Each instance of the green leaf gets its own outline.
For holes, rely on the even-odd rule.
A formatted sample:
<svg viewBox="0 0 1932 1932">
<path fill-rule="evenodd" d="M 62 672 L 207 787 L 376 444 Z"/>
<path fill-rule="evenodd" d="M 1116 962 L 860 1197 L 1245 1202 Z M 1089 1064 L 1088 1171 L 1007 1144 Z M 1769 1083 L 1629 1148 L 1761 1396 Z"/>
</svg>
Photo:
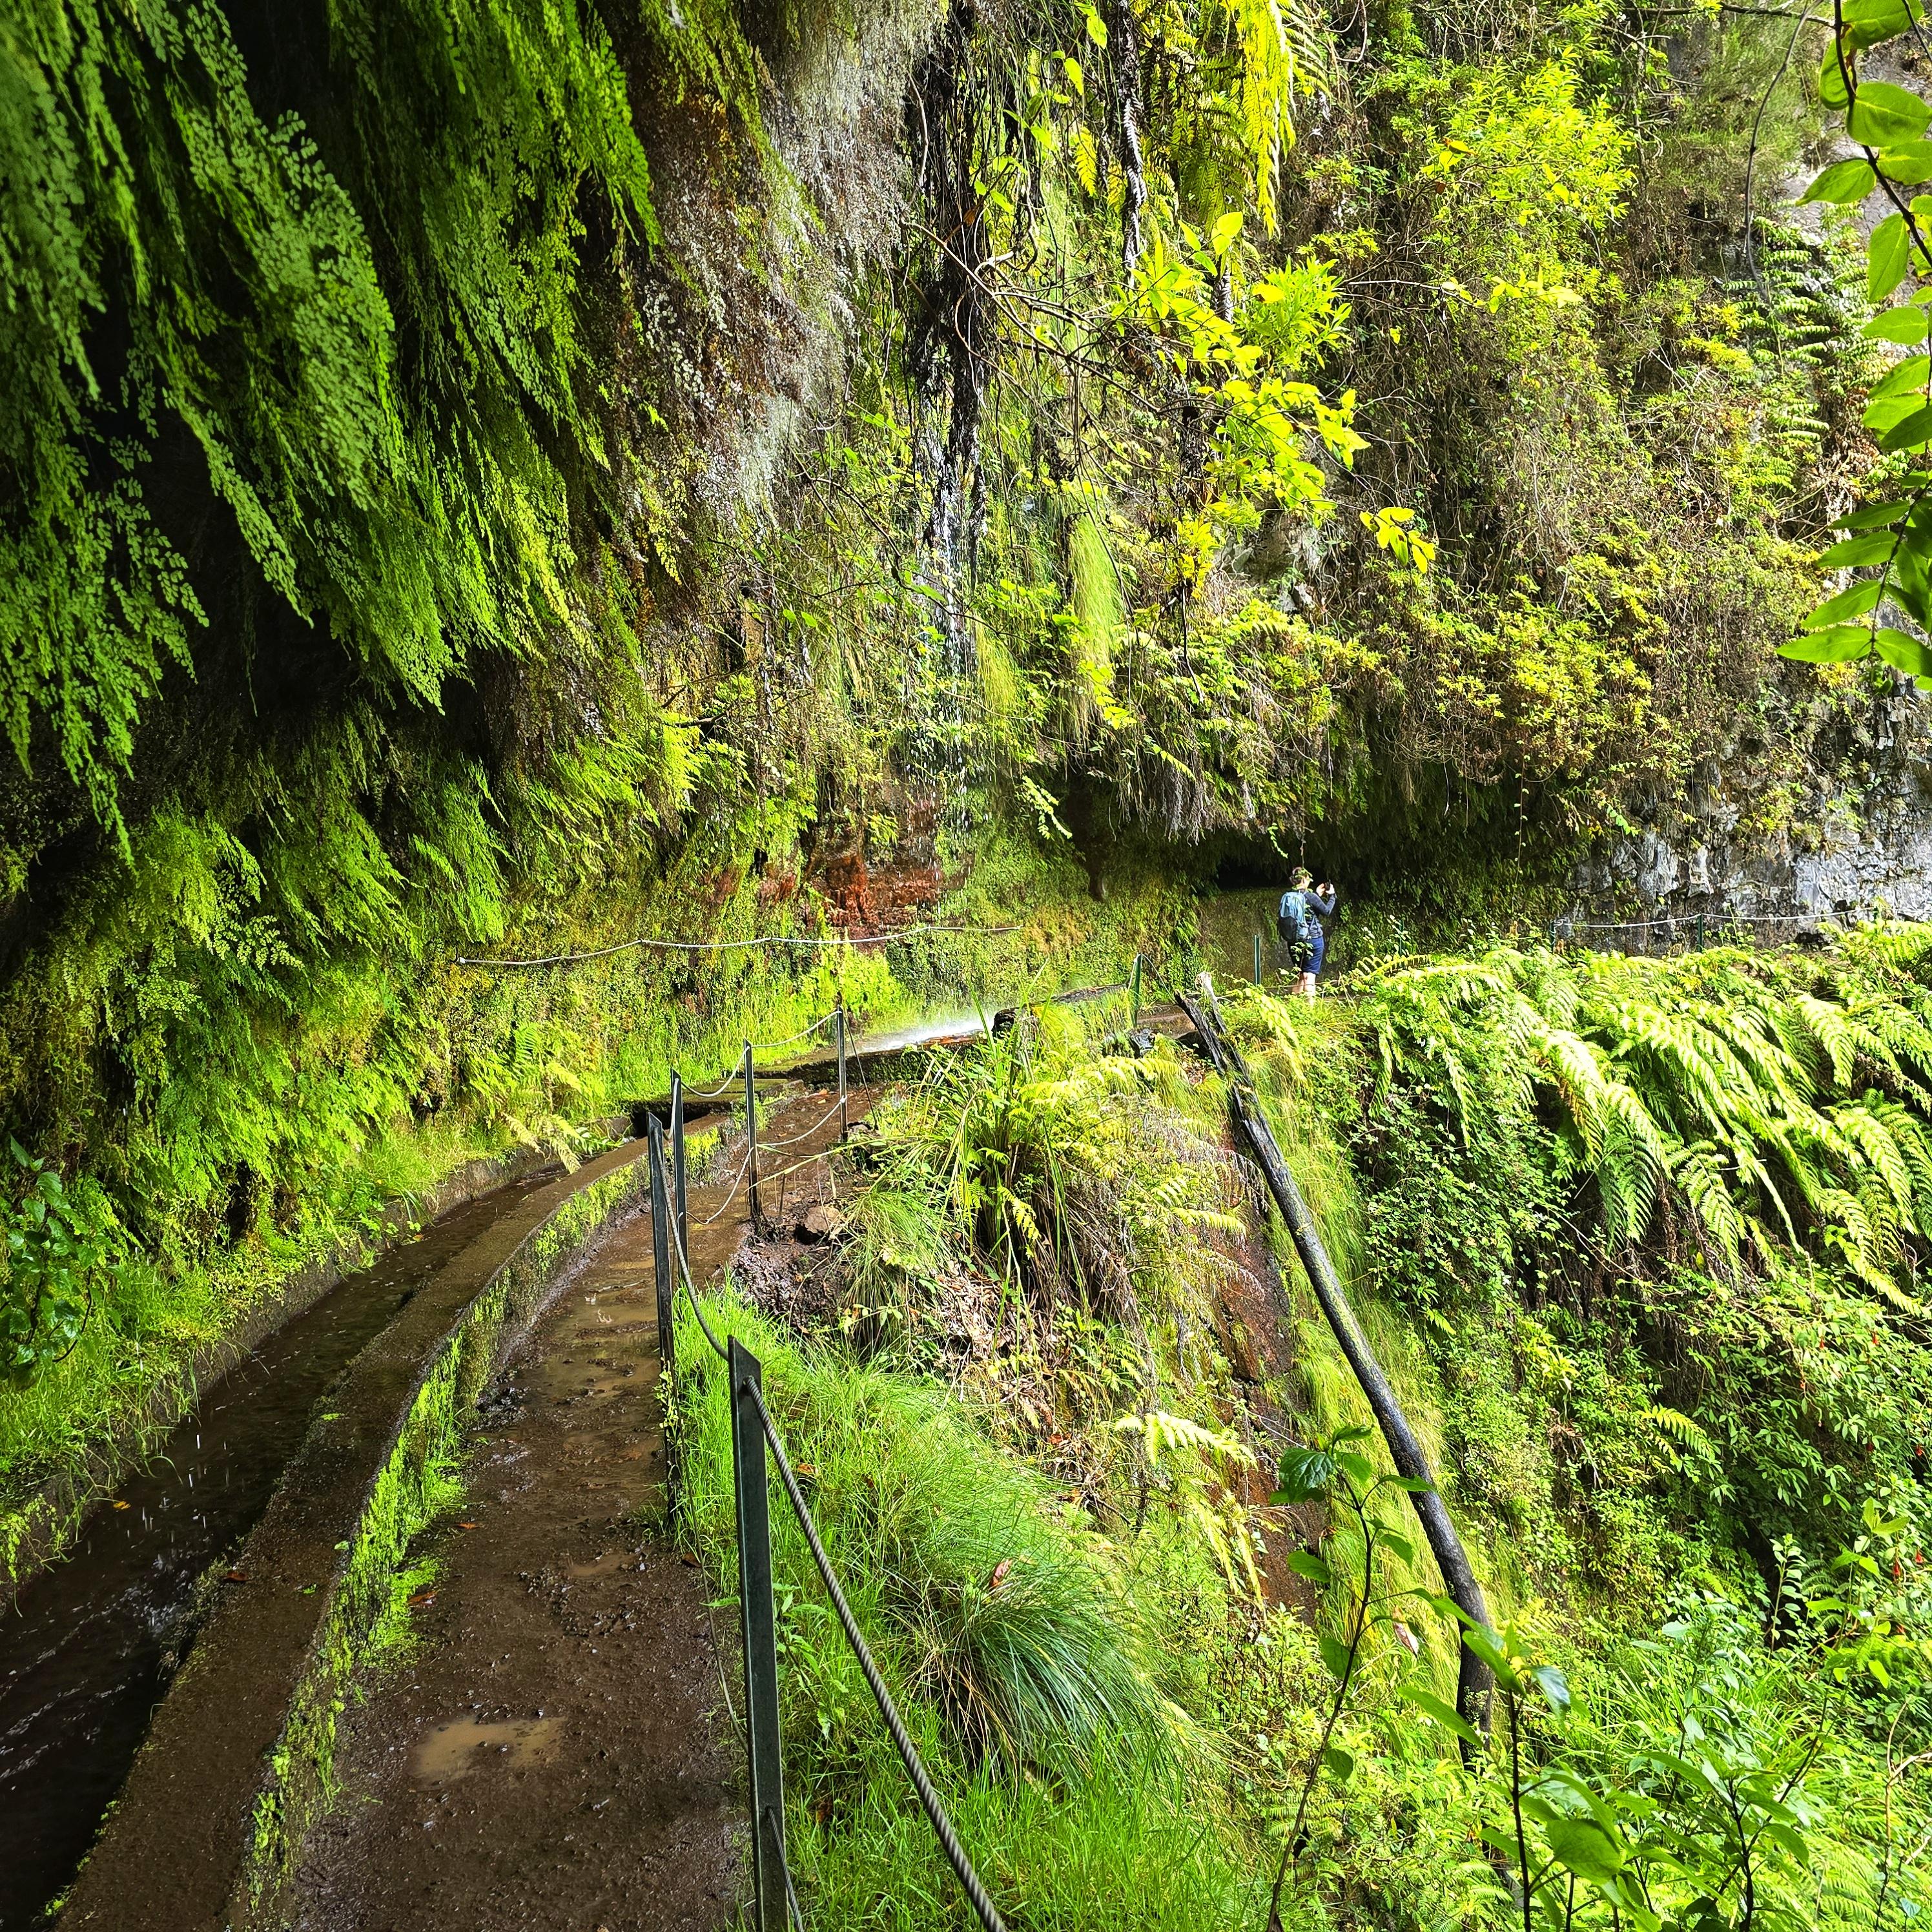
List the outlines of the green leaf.
<svg viewBox="0 0 1932 1932">
<path fill-rule="evenodd" d="M 1462 1640 L 1465 1646 L 1491 1670 L 1500 1685 L 1511 1691 L 1521 1690 L 1522 1682 L 1499 1643 L 1490 1632 L 1478 1627 L 1464 1630 Z"/>
<path fill-rule="evenodd" d="M 1903 358 L 1868 392 L 1872 400 L 1903 395 L 1924 388 L 1929 374 L 1932 374 L 1932 357 L 1921 354 Z"/>
<path fill-rule="evenodd" d="M 1862 530 L 1893 524 L 1912 506 L 1904 501 L 1890 501 L 1870 505 L 1835 520 L 1834 527 L 1852 530 Z"/>
<path fill-rule="evenodd" d="M 1331 1745 L 1324 1749 L 1323 1765 L 1338 1783 L 1346 1784 L 1352 1775 L 1355 1768 L 1355 1761 L 1352 1754 L 1338 1747 Z"/>
<path fill-rule="evenodd" d="M 1829 108 L 1844 110 L 1848 100 L 1844 68 L 1838 48 L 1834 45 L 1826 53 L 1820 68 L 1818 91 L 1820 104 Z"/>
<path fill-rule="evenodd" d="M 1864 427 L 1880 436 L 1903 422 L 1918 409 L 1926 406 L 1923 398 L 1916 394 L 1910 394 L 1882 398 L 1868 404 L 1862 418 Z"/>
<path fill-rule="evenodd" d="M 1842 205 L 1861 202 L 1876 184 L 1876 174 L 1869 162 L 1858 159 L 1838 162 L 1825 169 L 1815 178 L 1800 200 L 1802 203 L 1816 201 Z"/>
<path fill-rule="evenodd" d="M 1851 661 L 1870 655 L 1872 649 L 1871 634 L 1864 626 L 1840 626 L 1792 639 L 1779 646 L 1780 654 L 1787 658 L 1808 662 L 1835 662 Z"/>
<path fill-rule="evenodd" d="M 1870 563 L 1882 562 L 1889 556 L 1898 540 L 1892 534 L 1886 531 L 1875 531 L 1852 536 L 1831 546 L 1816 560 L 1820 568 L 1828 570 L 1857 567 Z"/>
<path fill-rule="evenodd" d="M 1918 141 L 1882 152 L 1880 158 L 1880 171 L 1889 180 L 1900 185 L 1917 185 L 1932 179 L 1932 142 Z"/>
<path fill-rule="evenodd" d="M 1932 648 L 1924 642 L 1896 628 L 1880 628 L 1875 634 L 1874 643 L 1878 655 L 1889 664 L 1916 676 L 1932 676 Z"/>
<path fill-rule="evenodd" d="M 1291 1505 L 1318 1499 L 1328 1495 L 1334 1486 L 1336 1473 L 1334 1460 L 1322 1448 L 1292 1448 L 1282 1454 L 1278 1472 L 1278 1487 L 1270 1496 L 1270 1504 Z"/>
<path fill-rule="evenodd" d="M 1350 1667 L 1350 1657 L 1348 1648 L 1333 1636 L 1324 1634 L 1318 1638 L 1318 1647 L 1324 1664 L 1334 1677 L 1340 1680 L 1347 1674 Z"/>
<path fill-rule="evenodd" d="M 1875 608 L 1886 587 L 1882 579 L 1875 578 L 1862 580 L 1820 605 L 1802 621 L 1807 629 L 1820 628 L 1865 614 Z"/>
<path fill-rule="evenodd" d="M 1568 1818 L 1547 1825 L 1545 1834 L 1552 1853 L 1562 1865 L 1589 1882 L 1600 1884 L 1614 1877 L 1624 1862 L 1625 1852 L 1594 1818 Z"/>
<path fill-rule="evenodd" d="M 1399 1533 L 1383 1527 L 1379 1529 L 1378 1540 L 1384 1548 L 1403 1564 L 1412 1566 L 1415 1560 L 1414 1546 L 1409 1539 Z"/>
<path fill-rule="evenodd" d="M 1473 1745 L 1480 1744 L 1479 1733 L 1447 1702 L 1420 1684 L 1405 1682 L 1398 1686 L 1398 1694 L 1438 1722 L 1462 1740 Z"/>
<path fill-rule="evenodd" d="M 1332 1573 L 1329 1565 L 1318 1556 L 1304 1551 L 1295 1551 L 1289 1553 L 1286 1559 L 1287 1567 L 1294 1574 L 1320 1586 L 1327 1586 L 1332 1580 Z"/>
<path fill-rule="evenodd" d="M 1904 216 L 1895 212 L 1876 226 L 1868 244 L 1868 298 L 1874 304 L 1883 302 L 1904 278 L 1908 263 L 1910 240 Z"/>
<path fill-rule="evenodd" d="M 1923 0 L 1846 0 L 1840 14 L 1847 39 L 1853 47 L 1861 50 L 1906 33 L 1923 17 Z"/>
<path fill-rule="evenodd" d="M 1846 121 L 1846 130 L 1852 140 L 1873 148 L 1897 147 L 1918 140 L 1932 118 L 1932 110 L 1914 93 L 1888 82 L 1861 80 Z"/>
<path fill-rule="evenodd" d="M 1870 320 L 1860 332 L 1864 338 L 1909 345 L 1924 340 L 1932 320 L 1924 310 L 1908 307 L 1888 310 Z"/>
<path fill-rule="evenodd" d="M 1932 405 L 1920 407 L 1882 434 L 1879 439 L 1880 448 L 1888 451 L 1919 448 L 1932 440 Z"/>
<path fill-rule="evenodd" d="M 1530 1672 L 1552 1711 L 1560 1715 L 1569 1712 L 1573 1698 L 1564 1674 L 1558 1666 L 1546 1664 L 1532 1666 Z"/>
</svg>

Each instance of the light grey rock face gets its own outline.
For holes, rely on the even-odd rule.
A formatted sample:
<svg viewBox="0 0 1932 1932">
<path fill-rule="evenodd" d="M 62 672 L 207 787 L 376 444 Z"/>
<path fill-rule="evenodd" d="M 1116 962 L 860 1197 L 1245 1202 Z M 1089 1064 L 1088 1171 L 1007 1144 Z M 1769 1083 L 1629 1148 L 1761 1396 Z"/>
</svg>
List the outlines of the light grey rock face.
<svg viewBox="0 0 1932 1932">
<path fill-rule="evenodd" d="M 1651 830 L 1612 842 L 1577 872 L 1574 922 L 1744 918 L 1800 929 L 1825 921 L 1877 915 L 1932 920 L 1932 707 L 1906 686 L 1876 706 L 1862 745 L 1832 778 L 1822 772 L 1790 830 L 1769 836 L 1751 832 L 1749 802 L 1725 796 L 1720 782 L 1672 834 Z"/>
</svg>

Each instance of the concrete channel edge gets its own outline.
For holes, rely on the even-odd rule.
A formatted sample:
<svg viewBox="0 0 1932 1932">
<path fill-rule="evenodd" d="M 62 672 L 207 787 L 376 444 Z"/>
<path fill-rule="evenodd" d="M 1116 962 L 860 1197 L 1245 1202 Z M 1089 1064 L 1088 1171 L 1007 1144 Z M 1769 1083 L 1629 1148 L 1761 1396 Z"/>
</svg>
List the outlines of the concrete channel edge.
<svg viewBox="0 0 1932 1932">
<path fill-rule="evenodd" d="M 646 1196 L 643 1143 L 629 1141 L 533 1194 L 445 1268 L 446 1292 L 423 1292 L 357 1359 L 317 1418 L 235 1564 L 187 1661 L 158 1708 L 150 1735 L 59 1917 L 62 1929 L 142 1924 L 148 1932 L 248 1932 L 283 1924 L 304 1837 L 332 1800 L 334 1727 L 355 1671 L 390 1603 L 390 1580 L 412 1538 L 432 1519 L 438 1466 L 456 1453 L 462 1420 L 560 1282 L 622 1212 Z"/>
</svg>

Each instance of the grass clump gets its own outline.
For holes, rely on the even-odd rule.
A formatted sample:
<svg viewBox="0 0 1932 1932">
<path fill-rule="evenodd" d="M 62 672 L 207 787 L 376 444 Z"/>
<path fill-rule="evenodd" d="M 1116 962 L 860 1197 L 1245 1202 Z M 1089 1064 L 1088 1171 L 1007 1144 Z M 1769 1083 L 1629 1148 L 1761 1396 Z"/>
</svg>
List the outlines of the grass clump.
<svg viewBox="0 0 1932 1932">
<path fill-rule="evenodd" d="M 1199 1729 L 1169 1694 L 1176 1687 L 1131 1575 L 1105 1540 L 1071 1522 L 1043 1480 L 1001 1453 L 940 1387 L 828 1347 L 802 1347 L 724 1294 L 708 1304 L 713 1326 L 732 1330 L 764 1363 L 767 1402 L 801 1472 L 834 1567 L 968 1848 L 1016 1923 L 1074 1926 L 1228 1924 L 1248 1883 L 1232 1852 L 1232 1819 L 1215 1799 Z M 778 1496 L 774 1516 L 791 1854 L 821 1925 L 964 1924 L 965 1908 L 821 1591 L 802 1534 Z M 736 1589 L 728 1392 L 722 1372 L 687 1313 L 680 1335 L 682 1442 L 688 1478 L 686 1531 L 725 1595 Z"/>
</svg>

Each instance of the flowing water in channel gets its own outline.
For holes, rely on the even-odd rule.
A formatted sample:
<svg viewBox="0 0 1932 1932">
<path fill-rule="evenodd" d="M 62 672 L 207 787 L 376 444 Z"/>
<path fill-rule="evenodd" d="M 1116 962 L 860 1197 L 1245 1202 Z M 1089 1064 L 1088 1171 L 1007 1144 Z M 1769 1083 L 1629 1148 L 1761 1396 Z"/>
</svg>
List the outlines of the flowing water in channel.
<svg viewBox="0 0 1932 1932">
<path fill-rule="evenodd" d="M 93 1515 L 69 1557 L 29 1582 L 0 1621 L 0 1932 L 33 1925 L 71 1880 L 142 1742 L 199 1580 L 257 1521 L 328 1386 L 426 1280 L 549 1174 L 529 1175 L 452 1211 L 366 1270 L 346 1279 L 268 1340 L 206 1394 L 149 1467 Z"/>
</svg>

